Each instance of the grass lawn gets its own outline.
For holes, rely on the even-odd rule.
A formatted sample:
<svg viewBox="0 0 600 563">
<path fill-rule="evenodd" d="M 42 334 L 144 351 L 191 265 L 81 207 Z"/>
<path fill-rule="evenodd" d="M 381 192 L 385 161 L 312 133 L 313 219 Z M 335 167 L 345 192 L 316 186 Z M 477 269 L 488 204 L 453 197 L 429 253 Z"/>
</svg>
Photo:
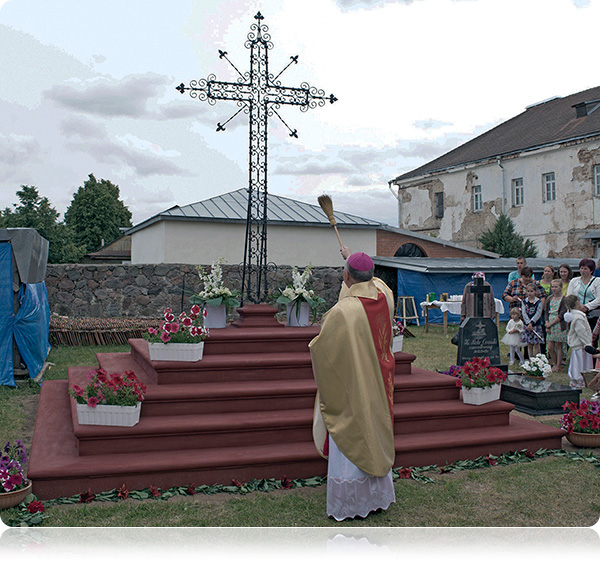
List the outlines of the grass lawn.
<svg viewBox="0 0 600 563">
<path fill-rule="evenodd" d="M 131 498 L 115 501 L 53 505 L 47 507 L 41 526 L 200 526 L 305 526 L 312 527 L 449 526 L 593 526 L 600 515 L 599 463 L 597 457 L 583 456 L 563 439 L 563 455 L 550 455 L 508 464 L 444 473 L 434 467 L 423 473 L 429 480 L 397 479 L 395 483 L 397 501 L 386 511 L 364 519 L 336 523 L 325 515 L 326 487 L 322 486 L 239 494 L 220 493 L 173 496 L 167 500 L 155 499 L 136 500 Z M 35 385 L 23 384 L 16 389 L 0 388 L 0 445 L 20 438 L 28 447 L 31 443 L 39 390 Z M 405 338 L 403 350 L 417 355 L 414 365 L 436 371 L 443 371 L 456 362 L 456 348 L 443 334 L 442 327 L 432 326 L 426 335 L 423 327 L 410 326 L 417 338 Z M 127 347 L 54 348 L 48 360 L 56 364 L 47 373 L 47 379 L 65 378 L 68 365 L 94 366 L 96 352 L 126 351 Z M 565 369 L 550 376 L 551 381 L 568 384 L 568 377 Z M 536 417 L 543 423 L 558 425 L 560 416 Z M 0 511 L 0 517 L 7 523 L 16 513 L 16 509 Z M 586 389 L 582 396 L 587 399 L 592 393 Z M 509 349 L 501 344 L 501 355 Z"/>
</svg>

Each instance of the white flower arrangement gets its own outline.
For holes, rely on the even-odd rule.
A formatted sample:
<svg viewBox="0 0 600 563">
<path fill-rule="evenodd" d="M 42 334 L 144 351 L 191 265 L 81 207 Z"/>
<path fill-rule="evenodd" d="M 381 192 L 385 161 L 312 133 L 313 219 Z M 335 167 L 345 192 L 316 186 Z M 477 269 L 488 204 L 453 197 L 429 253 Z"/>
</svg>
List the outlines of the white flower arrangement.
<svg viewBox="0 0 600 563">
<path fill-rule="evenodd" d="M 304 301 L 308 303 L 313 314 L 321 306 L 325 304 L 325 300 L 319 296 L 315 291 L 306 286 L 311 275 L 314 266 L 310 263 L 301 274 L 295 265 L 292 269 L 292 281 L 282 290 L 276 300 L 279 304 L 286 304 L 295 302 L 299 304 Z"/>
<path fill-rule="evenodd" d="M 238 291 L 233 291 L 223 285 L 221 265 L 225 262 L 224 257 L 212 263 L 210 273 L 206 273 L 201 266 L 196 266 L 199 277 L 204 286 L 203 290 L 190 297 L 190 303 L 202 306 L 208 305 L 213 307 L 217 307 L 224 303 L 228 307 L 239 307 L 240 303 L 238 299 L 239 295 Z"/>
<path fill-rule="evenodd" d="M 533 377 L 541 377 L 545 378 L 549 376 L 552 372 L 552 368 L 545 355 L 541 354 L 537 354 L 535 357 L 525 361 L 522 365 L 523 371 L 524 369 L 526 375 Z"/>
</svg>

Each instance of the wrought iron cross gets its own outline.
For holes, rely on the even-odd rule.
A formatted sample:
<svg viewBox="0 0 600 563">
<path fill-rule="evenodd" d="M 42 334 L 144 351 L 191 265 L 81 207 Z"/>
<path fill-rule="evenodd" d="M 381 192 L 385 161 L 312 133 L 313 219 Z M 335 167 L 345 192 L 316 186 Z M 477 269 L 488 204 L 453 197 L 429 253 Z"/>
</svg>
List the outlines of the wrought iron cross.
<svg viewBox="0 0 600 563">
<path fill-rule="evenodd" d="M 189 88 L 182 83 L 176 88 L 182 93 L 189 90 L 190 96 L 214 105 L 217 100 L 235 100 L 240 109 L 223 123 L 217 123 L 217 131 L 224 131 L 227 124 L 242 111 L 249 115 L 249 175 L 246 235 L 242 276 L 242 298 L 254 303 L 264 302 L 268 296 L 267 271 L 274 266 L 267 262 L 267 169 L 268 137 L 267 128 L 268 118 L 274 114 L 278 117 L 290 132 L 291 137 L 298 137 L 296 128 L 292 130 L 277 111 L 281 105 L 297 105 L 303 111 L 337 101 L 334 95 L 326 96 L 324 92 L 304 82 L 297 88 L 282 86 L 279 77 L 290 65 L 298 63 L 298 56 L 292 56 L 287 66 L 275 77 L 268 71 L 268 50 L 273 48 L 267 26 L 262 23 L 263 17 L 259 11 L 254 18 L 258 21 L 252 25 L 244 46 L 250 50 L 250 71 L 242 74 L 229 59 L 226 52 L 219 50 L 219 57 L 226 59 L 239 75 L 237 82 L 217 81 L 215 75 L 211 74 L 205 79 L 190 82 Z"/>
<path fill-rule="evenodd" d="M 469 286 L 469 292 L 474 294 L 474 317 L 484 317 L 484 294 L 490 293 L 490 286 L 485 285 L 483 280 L 481 277 L 477 277 L 473 282 L 473 285 Z"/>
</svg>

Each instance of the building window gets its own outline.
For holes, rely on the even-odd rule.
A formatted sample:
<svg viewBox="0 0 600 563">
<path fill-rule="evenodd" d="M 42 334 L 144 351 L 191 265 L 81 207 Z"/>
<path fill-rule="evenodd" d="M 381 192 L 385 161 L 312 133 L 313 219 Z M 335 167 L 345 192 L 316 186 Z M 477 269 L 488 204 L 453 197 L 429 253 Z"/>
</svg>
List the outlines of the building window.
<svg viewBox="0 0 600 563">
<path fill-rule="evenodd" d="M 434 194 L 434 205 L 435 209 L 434 210 L 436 218 L 443 218 L 444 214 L 444 192 L 438 192 Z"/>
<path fill-rule="evenodd" d="M 594 192 L 596 196 L 600 196 L 600 165 L 594 165 L 593 169 L 594 187 Z"/>
<path fill-rule="evenodd" d="M 512 180 L 512 203 L 513 207 L 518 207 L 524 205 L 524 193 L 523 178 L 517 178 Z"/>
<path fill-rule="evenodd" d="M 556 181 L 554 172 L 552 172 L 543 174 L 543 201 L 556 201 Z"/>
<path fill-rule="evenodd" d="M 482 194 L 480 185 L 472 187 L 472 194 L 473 212 L 478 212 L 483 210 Z"/>
</svg>

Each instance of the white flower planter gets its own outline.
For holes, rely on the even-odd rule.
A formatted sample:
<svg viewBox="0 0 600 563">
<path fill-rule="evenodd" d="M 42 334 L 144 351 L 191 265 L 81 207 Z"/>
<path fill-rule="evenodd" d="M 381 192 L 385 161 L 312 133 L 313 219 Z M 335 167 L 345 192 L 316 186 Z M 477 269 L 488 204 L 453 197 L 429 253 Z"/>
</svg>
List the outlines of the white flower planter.
<svg viewBox="0 0 600 563">
<path fill-rule="evenodd" d="M 208 306 L 210 305 L 205 306 L 205 310 L 206 314 L 204 318 L 204 326 L 207 328 L 225 328 L 227 320 L 227 312 L 226 307 L 224 304 L 217 307 Z"/>
<path fill-rule="evenodd" d="M 141 404 L 139 401 L 136 406 L 104 405 L 98 405 L 93 408 L 83 404 L 77 404 L 77 414 L 79 424 L 88 425 L 123 426 L 129 427 L 134 426 L 139 422 L 141 409 Z"/>
<path fill-rule="evenodd" d="M 297 302 L 287 303 L 287 312 L 288 326 L 301 327 L 309 326 L 309 313 L 310 309 L 308 303 L 304 302 L 301 302 L 300 311 L 298 316 L 297 313 Z"/>
<path fill-rule="evenodd" d="M 195 362 L 201 360 L 203 356 L 204 341 L 194 343 L 169 343 L 165 344 L 161 342 L 158 343 L 154 342 L 149 342 L 150 361 L 178 361 Z"/>
<path fill-rule="evenodd" d="M 392 345 L 392 349 L 393 353 L 400 352 L 402 349 L 403 339 L 403 335 L 399 335 L 401 336 L 397 336 L 393 337 Z"/>
<path fill-rule="evenodd" d="M 496 384 L 491 387 L 466 389 L 465 387 L 462 387 L 462 397 L 463 403 L 468 404 L 479 405 L 500 399 L 501 386 L 500 384 Z"/>
</svg>

